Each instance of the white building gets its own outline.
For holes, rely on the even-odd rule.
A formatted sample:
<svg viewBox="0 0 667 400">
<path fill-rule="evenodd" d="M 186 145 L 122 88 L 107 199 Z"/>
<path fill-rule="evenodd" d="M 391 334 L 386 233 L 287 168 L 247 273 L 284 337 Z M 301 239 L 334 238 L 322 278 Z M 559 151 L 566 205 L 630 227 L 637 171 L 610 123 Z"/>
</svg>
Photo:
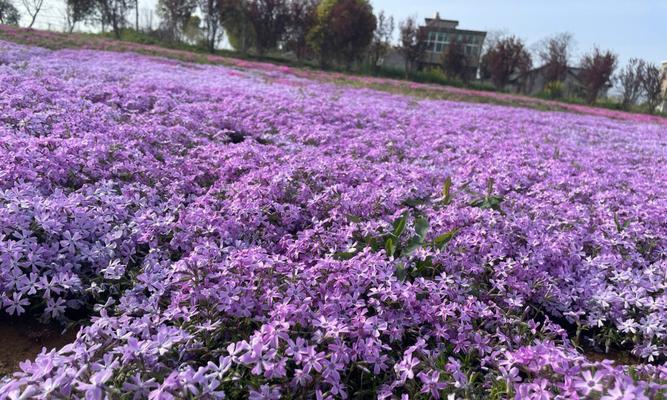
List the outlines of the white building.
<svg viewBox="0 0 667 400">
<path fill-rule="evenodd" d="M 664 70 L 666 78 L 663 82 L 663 92 L 665 97 L 667 97 L 667 60 L 662 63 L 663 72 Z M 664 113 L 667 113 L 667 98 L 665 98 L 662 103 L 659 107 L 659 110 Z"/>
</svg>

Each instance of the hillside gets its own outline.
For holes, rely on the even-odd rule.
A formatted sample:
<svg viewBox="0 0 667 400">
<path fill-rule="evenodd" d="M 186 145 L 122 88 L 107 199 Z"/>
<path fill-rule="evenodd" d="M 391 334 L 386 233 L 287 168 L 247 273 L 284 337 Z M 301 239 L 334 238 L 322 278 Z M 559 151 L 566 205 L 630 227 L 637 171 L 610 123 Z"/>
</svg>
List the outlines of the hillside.
<svg viewBox="0 0 667 400">
<path fill-rule="evenodd" d="M 410 95 L 422 98 L 515 106 L 547 111 L 563 111 L 640 122 L 651 122 L 667 124 L 667 119 L 661 116 L 632 113 L 582 105 L 541 99 L 519 95 L 477 90 L 432 84 L 427 84 L 397 80 L 293 67 L 211 54 L 115 40 L 97 35 L 76 33 L 70 34 L 21 28 L 14 26 L 0 24 L 0 39 L 28 45 L 38 46 L 53 49 L 78 48 L 125 52 L 133 52 L 142 54 L 169 58 L 182 61 L 207 64 L 217 64 L 234 67 L 255 69 L 270 72 L 274 70 L 304 78 L 356 87 L 370 88 L 393 93 Z"/>
<path fill-rule="evenodd" d="M 608 396 L 644 399 L 664 397 L 667 380 L 667 218 L 667 128 L 662 119 L 621 113 L 601 116 L 435 99 L 429 93 L 463 93 L 452 89 L 373 80 L 219 58 L 187 59 L 204 55 L 168 52 L 173 59 L 136 54 L 142 52 L 164 55 L 165 50 L 101 41 L 84 45 L 133 52 L 99 51 L 65 43 L 59 51 L 0 41 L 0 292 L 3 318 L 38 320 L 58 324 L 75 323 L 76 338 L 62 348 L 45 351 L 0 379 L 0 398 L 304 398 L 591 398 Z M 46 43 L 52 35 L 40 33 L 34 41 Z M 427 96 L 396 94 L 408 89 Z"/>
</svg>

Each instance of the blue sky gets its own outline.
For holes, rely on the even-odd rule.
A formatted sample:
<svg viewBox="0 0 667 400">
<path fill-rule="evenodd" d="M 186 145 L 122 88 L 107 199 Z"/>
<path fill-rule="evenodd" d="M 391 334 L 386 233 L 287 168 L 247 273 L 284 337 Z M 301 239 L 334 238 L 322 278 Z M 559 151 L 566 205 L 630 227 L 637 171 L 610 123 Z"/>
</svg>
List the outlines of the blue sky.
<svg viewBox="0 0 667 400">
<path fill-rule="evenodd" d="M 574 35 L 576 43 L 575 53 L 577 58 L 595 45 L 611 49 L 619 55 L 622 64 L 632 57 L 640 57 L 655 63 L 667 62 L 667 0 L 560 0 L 556 1 L 536 0 L 402 0 L 371 0 L 375 10 L 384 10 L 399 20 L 410 15 L 416 15 L 420 18 L 433 16 L 438 10 L 442 18 L 459 20 L 461 28 L 495 31 L 502 30 L 515 34 L 523 39 L 530 45 L 549 35 L 560 32 L 569 32 Z"/>
</svg>

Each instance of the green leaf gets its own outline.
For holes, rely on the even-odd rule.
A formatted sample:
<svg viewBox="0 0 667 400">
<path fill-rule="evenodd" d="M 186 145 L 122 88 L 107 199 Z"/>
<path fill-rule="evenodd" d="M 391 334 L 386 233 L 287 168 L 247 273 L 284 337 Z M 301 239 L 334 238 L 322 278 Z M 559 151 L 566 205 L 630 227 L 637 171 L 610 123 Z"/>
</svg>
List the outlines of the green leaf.
<svg viewBox="0 0 667 400">
<path fill-rule="evenodd" d="M 423 237 L 424 239 L 429 228 L 429 224 L 428 220 L 424 217 L 420 217 L 415 220 L 415 230 L 417 235 L 423 239 Z"/>
<path fill-rule="evenodd" d="M 487 197 L 490 197 L 493 191 L 494 182 L 495 182 L 494 178 L 488 178 L 487 181 Z"/>
<path fill-rule="evenodd" d="M 459 228 L 455 228 L 450 231 L 446 233 L 440 235 L 434 239 L 434 246 L 439 249 L 443 249 L 446 244 L 452 240 L 459 231 Z"/>
<path fill-rule="evenodd" d="M 334 259 L 342 261 L 350 260 L 351 259 L 359 253 L 355 252 L 339 252 L 334 254 Z"/>
<path fill-rule="evenodd" d="M 355 243 L 348 249 L 346 251 L 334 253 L 334 256 L 333 254 L 334 259 L 344 261 L 352 259 L 355 256 L 360 253 L 362 249 L 363 249 L 359 243 Z"/>
<path fill-rule="evenodd" d="M 622 227 L 619 220 L 617 213 L 615 211 L 614 216 L 614 221 L 616 228 L 619 234 L 620 233 L 622 232 Z"/>
<path fill-rule="evenodd" d="M 386 252 L 389 257 L 393 257 L 394 254 L 396 249 L 396 246 L 392 238 L 388 238 L 385 242 L 385 248 Z"/>
<path fill-rule="evenodd" d="M 615 211 L 614 216 L 614 222 L 616 226 L 618 233 L 621 233 L 630 225 L 631 221 L 630 219 L 626 220 L 622 223 L 621 223 L 617 213 Z"/>
<path fill-rule="evenodd" d="M 407 222 L 408 217 L 408 213 L 407 211 L 402 214 L 402 216 L 393 223 L 393 229 L 392 234 L 395 238 L 399 238 L 405 229 Z"/>
<path fill-rule="evenodd" d="M 401 281 L 405 281 L 408 275 L 408 273 L 404 266 L 401 264 L 400 264 L 396 266 L 395 270 L 395 274 L 397 278 Z"/>
<path fill-rule="evenodd" d="M 452 185 L 452 180 L 450 176 L 447 176 L 444 183 L 442 192 L 443 196 L 441 201 L 443 205 L 447 205 L 451 204 L 452 200 L 452 197 L 450 192 Z"/>
<path fill-rule="evenodd" d="M 413 236 L 407 243 L 405 247 L 402 252 L 402 255 L 409 255 L 413 253 L 414 251 L 423 246 L 423 238 L 419 236 Z"/>
</svg>

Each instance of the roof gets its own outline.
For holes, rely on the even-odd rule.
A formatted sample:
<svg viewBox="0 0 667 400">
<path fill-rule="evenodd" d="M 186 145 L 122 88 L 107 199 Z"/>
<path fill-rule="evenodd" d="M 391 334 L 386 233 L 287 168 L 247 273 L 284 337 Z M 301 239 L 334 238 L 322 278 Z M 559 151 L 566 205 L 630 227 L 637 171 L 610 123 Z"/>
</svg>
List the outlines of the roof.
<svg viewBox="0 0 667 400">
<path fill-rule="evenodd" d="M 438 18 L 425 18 L 425 20 L 427 23 L 431 21 L 436 21 L 443 22 L 454 23 L 458 24 L 460 22 L 457 20 L 450 20 Z"/>
<path fill-rule="evenodd" d="M 546 64 L 532 69 L 523 74 L 516 72 L 512 74 L 510 78 L 510 82 L 516 81 L 525 75 L 529 75 L 537 73 L 545 69 L 547 66 Z M 582 69 L 578 67 L 567 66 L 567 74 L 570 74 L 577 79 L 579 79 L 578 75 Z"/>
<path fill-rule="evenodd" d="M 451 32 L 456 31 L 454 32 L 463 33 L 484 36 L 486 36 L 487 32 L 474 30 L 460 29 L 458 28 L 459 22 L 458 20 L 441 19 L 438 11 L 433 18 L 425 18 L 425 25 L 421 27 L 429 30 Z"/>
</svg>

